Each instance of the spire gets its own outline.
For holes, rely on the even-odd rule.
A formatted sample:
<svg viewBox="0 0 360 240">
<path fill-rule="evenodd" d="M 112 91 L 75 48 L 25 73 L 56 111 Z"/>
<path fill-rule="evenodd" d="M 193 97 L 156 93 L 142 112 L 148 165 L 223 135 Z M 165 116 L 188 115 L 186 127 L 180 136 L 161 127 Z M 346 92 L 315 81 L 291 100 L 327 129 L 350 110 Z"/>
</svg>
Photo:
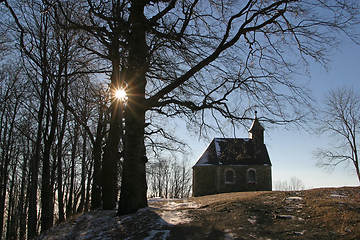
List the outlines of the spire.
<svg viewBox="0 0 360 240">
<path fill-rule="evenodd" d="M 248 129 L 249 134 L 249 138 L 252 139 L 257 142 L 264 143 L 264 129 L 260 123 L 257 117 L 257 111 L 255 111 L 255 117 L 253 122 L 249 130 Z"/>
</svg>

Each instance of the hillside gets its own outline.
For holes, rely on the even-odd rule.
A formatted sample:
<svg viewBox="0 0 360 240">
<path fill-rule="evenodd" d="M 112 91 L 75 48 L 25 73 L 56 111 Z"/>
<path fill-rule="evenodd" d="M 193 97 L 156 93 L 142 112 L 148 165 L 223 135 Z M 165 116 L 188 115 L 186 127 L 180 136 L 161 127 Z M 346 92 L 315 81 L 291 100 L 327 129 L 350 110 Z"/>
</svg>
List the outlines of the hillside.
<svg viewBox="0 0 360 240">
<path fill-rule="evenodd" d="M 360 187 L 344 187 L 338 188 L 315 189 L 295 192 L 247 192 L 222 194 L 179 200 L 172 200 L 150 199 L 148 208 L 141 210 L 134 214 L 116 217 L 116 210 L 103 211 L 97 210 L 76 216 L 42 234 L 38 239 L 150 239 L 269 239 L 360 239 Z"/>
</svg>

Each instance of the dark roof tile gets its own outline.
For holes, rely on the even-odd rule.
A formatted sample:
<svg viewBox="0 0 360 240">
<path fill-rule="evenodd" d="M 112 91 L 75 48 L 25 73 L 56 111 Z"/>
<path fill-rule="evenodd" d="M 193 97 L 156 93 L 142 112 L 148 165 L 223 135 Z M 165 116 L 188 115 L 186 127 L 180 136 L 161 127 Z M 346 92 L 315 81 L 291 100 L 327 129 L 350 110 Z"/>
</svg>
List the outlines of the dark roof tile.
<svg viewBox="0 0 360 240">
<path fill-rule="evenodd" d="M 203 153 L 194 166 L 207 165 L 271 165 L 271 162 L 265 144 L 261 143 L 255 143 L 252 139 L 246 138 L 214 138 Z"/>
</svg>

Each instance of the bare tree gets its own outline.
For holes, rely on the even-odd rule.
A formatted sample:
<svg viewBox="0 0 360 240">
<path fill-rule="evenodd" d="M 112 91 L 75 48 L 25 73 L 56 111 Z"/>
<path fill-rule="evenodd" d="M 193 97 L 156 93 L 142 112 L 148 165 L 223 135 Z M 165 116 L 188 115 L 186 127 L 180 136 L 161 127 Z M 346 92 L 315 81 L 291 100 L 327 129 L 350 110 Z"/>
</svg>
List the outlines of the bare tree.
<svg viewBox="0 0 360 240">
<path fill-rule="evenodd" d="M 274 190 L 281 191 L 288 191 L 288 184 L 287 180 L 281 181 L 282 180 L 278 180 L 274 182 Z"/>
<path fill-rule="evenodd" d="M 325 169 L 331 171 L 337 166 L 343 163 L 352 165 L 360 182 L 359 152 L 358 134 L 360 134 L 360 92 L 353 87 L 344 86 L 330 91 L 325 98 L 325 107 L 321 112 L 319 124 L 320 133 L 329 133 L 333 141 L 330 143 L 329 148 L 319 148 L 313 153 L 315 158 L 317 159 L 317 166 Z"/>
<path fill-rule="evenodd" d="M 190 196 L 192 175 L 191 174 L 191 168 L 185 155 L 180 162 L 176 155 L 167 156 L 163 155 L 155 158 L 155 160 L 150 160 L 147 166 L 147 175 L 149 187 L 149 196 L 155 197 L 174 198 L 184 198 Z"/>
<path fill-rule="evenodd" d="M 305 189 L 305 185 L 303 181 L 302 180 L 295 177 L 291 177 L 289 183 L 289 190 L 292 191 L 304 190 Z"/>
<path fill-rule="evenodd" d="M 286 180 L 283 181 L 279 180 L 274 182 L 274 190 L 283 191 L 296 191 L 303 190 L 305 189 L 305 185 L 304 182 L 296 177 L 295 178 L 294 176 L 290 178 L 289 182 Z"/>
<path fill-rule="evenodd" d="M 98 103 L 93 100 L 96 89 L 101 87 L 98 79 L 95 86 L 94 81 L 89 80 L 95 67 L 90 67 L 93 58 L 88 58 L 88 53 L 84 54 L 84 49 L 80 50 L 77 43 L 83 40 L 83 35 L 76 31 L 58 26 L 55 12 L 48 9 L 46 4 L 40 0 L 32 1 L 2 1 L 0 29 L 2 35 L 0 45 L 1 50 L 0 59 L 1 74 L 0 133 L 0 221 L 2 228 L 6 233 L 0 235 L 15 238 L 25 239 L 25 232 L 31 238 L 35 237 L 39 230 L 44 231 L 51 226 L 58 217 L 61 222 L 64 218 L 64 207 L 70 205 L 71 214 L 77 209 L 86 209 L 89 201 L 93 164 L 89 153 L 92 149 L 88 143 L 93 140 L 91 133 L 97 121 L 92 119 L 101 119 L 93 109 L 98 109 Z M 79 120 L 86 123 L 85 119 L 69 117 L 67 113 L 69 105 L 73 105 L 80 97 L 82 101 L 78 107 L 85 108 L 83 112 L 92 113 L 89 126 L 73 123 Z M 76 168 L 78 159 L 83 159 L 82 183 Z M 101 155 L 102 140 L 104 135 L 101 130 L 97 144 L 97 155 Z M 78 91 L 78 85 L 73 84 L 81 80 L 86 83 L 86 87 L 80 86 L 83 91 Z M 81 153 L 78 146 L 73 148 L 73 159 L 71 155 L 71 143 L 83 145 Z M 78 131 L 84 134 L 74 133 L 73 125 L 78 126 Z M 70 89 L 78 95 L 68 94 Z M 5 69 L 12 64 L 17 67 Z M 59 206 L 58 211 L 54 211 L 55 206 Z M 41 205 L 38 197 L 41 193 Z M 24 146 L 16 146 L 21 142 Z M 21 60 L 15 64 L 15 59 Z M 12 80 L 9 75 L 15 76 Z M 20 202 L 14 201 L 18 198 Z M 7 39 L 8 35 L 12 37 Z"/>
<path fill-rule="evenodd" d="M 7 197 L 9 197 L 8 201 L 9 205 L 13 196 L 11 191 L 9 191 L 9 186 L 10 184 L 10 189 L 16 187 L 14 185 L 16 181 L 14 176 L 16 172 L 17 160 L 20 154 L 19 151 L 19 147 L 16 142 L 19 140 L 18 133 L 16 129 L 18 123 L 19 113 L 21 106 L 21 101 L 23 101 L 24 94 L 22 74 L 21 68 L 2 65 L 2 72 L 0 75 L 1 90 L 0 97 L 0 107 L 1 111 L 0 116 L 0 238 L 2 235 Z M 11 174 L 11 168 L 14 167 L 13 174 Z"/>
<path fill-rule="evenodd" d="M 169 180 L 170 184 L 169 189 L 170 187 L 169 193 L 172 198 L 183 198 L 188 197 L 190 196 L 191 184 L 190 185 L 192 178 L 191 169 L 188 163 L 187 159 L 182 158 L 184 159 L 180 162 L 176 160 L 171 164 L 171 176 Z"/>
<path fill-rule="evenodd" d="M 147 164 L 148 169 L 147 174 L 148 177 L 149 191 L 150 196 L 155 197 L 162 197 L 166 198 L 168 197 L 167 192 L 168 192 L 167 185 L 165 184 L 169 183 L 165 180 L 169 179 L 169 174 L 170 164 L 168 160 L 164 158 L 158 158 L 155 160 L 149 161 L 148 166 Z"/>
</svg>

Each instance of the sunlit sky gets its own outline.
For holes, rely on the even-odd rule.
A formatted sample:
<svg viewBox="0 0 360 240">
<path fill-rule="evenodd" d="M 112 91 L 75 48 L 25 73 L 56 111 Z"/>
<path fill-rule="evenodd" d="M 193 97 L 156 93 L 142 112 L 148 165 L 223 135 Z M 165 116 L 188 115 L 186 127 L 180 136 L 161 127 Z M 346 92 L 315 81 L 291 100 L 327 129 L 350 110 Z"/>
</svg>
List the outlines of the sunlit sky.
<svg viewBox="0 0 360 240">
<path fill-rule="evenodd" d="M 340 165 L 330 174 L 322 169 L 315 167 L 316 160 L 312 157 L 312 151 L 319 147 L 326 147 L 330 141 L 327 136 L 320 136 L 296 129 L 288 130 L 280 126 L 275 128 L 270 128 L 265 130 L 265 142 L 273 165 L 272 170 L 273 184 L 277 181 L 289 181 L 291 177 L 295 177 L 303 181 L 306 188 L 353 186 L 360 186 L 353 166 Z M 353 44 L 347 44 L 342 47 L 340 52 L 336 52 L 331 58 L 332 60 L 328 73 L 321 65 L 314 64 L 310 65 L 311 77 L 309 86 L 320 105 L 325 93 L 330 89 L 339 86 L 347 85 L 352 86 L 360 90 L 360 46 Z M 186 137 L 192 148 L 193 155 L 189 157 L 191 166 L 193 166 L 209 142 L 198 141 L 198 138 Z M 240 130 L 238 136 L 246 138 L 248 134 L 246 130 Z M 222 136 L 213 136 L 217 138 Z M 307 77 L 304 81 L 308 81 Z M 262 116 L 260 111 L 259 116 Z"/>
</svg>

